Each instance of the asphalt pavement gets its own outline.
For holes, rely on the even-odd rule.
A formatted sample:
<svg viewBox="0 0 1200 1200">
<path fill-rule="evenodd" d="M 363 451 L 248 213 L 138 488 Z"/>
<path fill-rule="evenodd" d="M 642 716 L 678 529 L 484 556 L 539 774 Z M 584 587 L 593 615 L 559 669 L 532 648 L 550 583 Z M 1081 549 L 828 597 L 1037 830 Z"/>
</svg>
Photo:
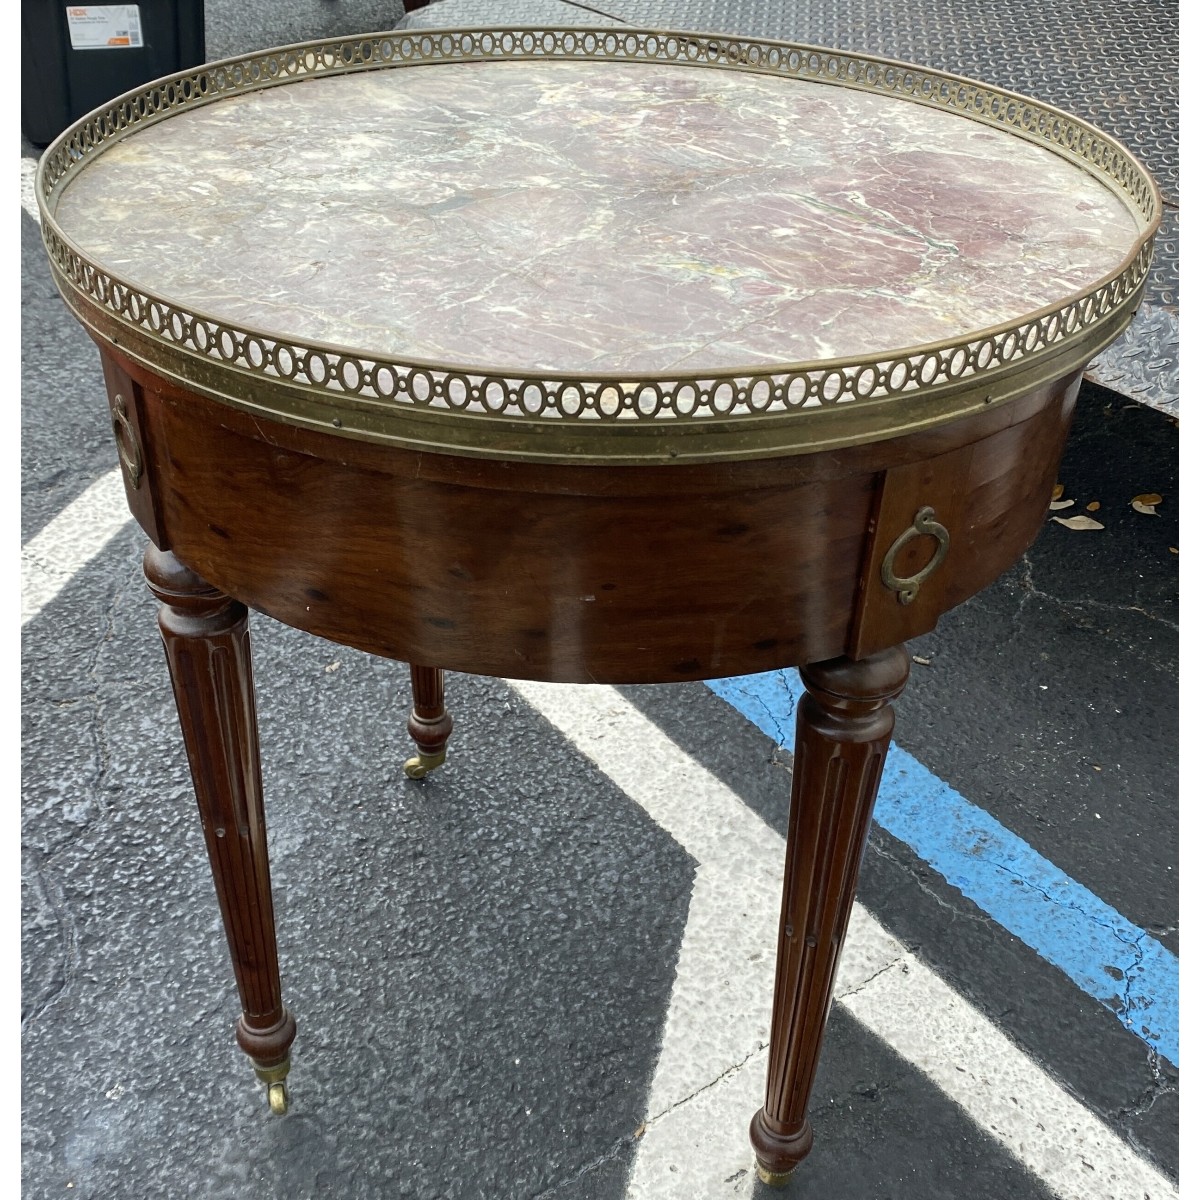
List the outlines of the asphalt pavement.
<svg viewBox="0 0 1200 1200">
<path fill-rule="evenodd" d="M 786 709 L 799 689 L 794 676 L 710 686 L 545 689 L 456 675 L 447 682 L 456 729 L 447 766 L 419 784 L 404 777 L 407 670 L 254 617 L 255 667 L 284 993 L 298 1021 L 289 1114 L 274 1119 L 232 1034 L 238 1010 L 150 598 L 139 569 L 144 537 L 132 523 L 91 521 L 88 505 L 116 466 L 97 354 L 53 289 L 34 217 L 22 209 L 22 541 L 27 554 L 22 656 L 22 1195 L 43 1198 L 264 1197 L 710 1200 L 771 1193 L 755 1183 L 745 1127 L 758 1101 L 790 765 Z M 1178 950 L 1178 420 L 1121 392 L 1085 384 L 1060 477 L 1067 497 L 1104 527 L 1077 532 L 1051 520 L 1018 566 L 912 644 L 913 678 L 899 704 L 894 763 L 863 866 L 859 903 L 813 1100 L 816 1146 L 785 1195 L 828 1199 L 1170 1196 L 1178 1170 L 1178 1054 L 1167 1045 L 1179 1011 L 1171 974 Z M 290 41 L 384 28 L 516 19 L 650 22 L 652 0 L 579 3 L 445 0 L 405 15 L 400 4 L 318 0 L 245 6 L 208 0 L 209 58 Z M 743 4 L 744 32 L 777 35 L 792 6 Z M 1092 1 L 1077 22 L 1131 21 L 1138 5 Z M 1050 53 L 1020 67 L 1055 89 L 1064 75 Z M 845 4 L 847 37 L 881 7 Z M 965 8 L 957 44 L 949 16 L 936 49 L 972 41 Z M 1174 311 L 1168 268 L 1150 303 Z M 705 833 L 717 814 L 734 833 L 721 845 Z M 1155 514 L 1134 511 L 1132 497 L 1161 494 Z M 660 22 L 679 24 L 679 5 L 661 4 Z M 906 804 L 937 819 L 906 824 Z M 1019 7 L 990 4 L 994 24 Z M 948 864 L 957 829 L 967 849 Z"/>
</svg>

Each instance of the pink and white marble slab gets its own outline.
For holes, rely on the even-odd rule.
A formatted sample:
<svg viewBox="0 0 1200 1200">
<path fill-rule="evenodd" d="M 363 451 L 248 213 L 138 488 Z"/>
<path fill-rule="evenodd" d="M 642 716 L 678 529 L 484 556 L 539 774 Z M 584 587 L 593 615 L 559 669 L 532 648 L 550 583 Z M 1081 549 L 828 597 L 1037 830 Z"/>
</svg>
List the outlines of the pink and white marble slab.
<svg viewBox="0 0 1200 1200">
<path fill-rule="evenodd" d="M 109 146 L 65 187 L 55 213 L 61 229 L 82 251 L 128 283 L 243 328 L 398 358 L 546 372 L 695 372 L 886 352 L 955 337 L 1021 317 L 1100 281 L 1121 264 L 1140 232 L 1123 201 L 1086 171 L 1048 149 L 956 114 L 848 88 L 742 72 L 657 64 L 524 61 L 441 64 L 306 80 L 188 109 Z"/>
</svg>

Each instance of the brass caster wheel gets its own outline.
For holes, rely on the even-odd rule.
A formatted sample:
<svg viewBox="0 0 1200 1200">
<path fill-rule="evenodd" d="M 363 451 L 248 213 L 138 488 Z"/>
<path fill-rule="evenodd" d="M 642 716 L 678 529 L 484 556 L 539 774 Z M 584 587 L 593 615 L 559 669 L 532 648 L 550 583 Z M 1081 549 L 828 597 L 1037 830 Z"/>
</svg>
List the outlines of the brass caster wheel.
<svg viewBox="0 0 1200 1200">
<path fill-rule="evenodd" d="M 283 1115 L 288 1111 L 289 1101 L 286 1079 L 290 1069 L 290 1057 L 279 1063 L 264 1067 L 255 1062 L 254 1069 L 257 1076 L 267 1087 L 267 1095 L 270 1111 L 276 1115 Z"/>
<path fill-rule="evenodd" d="M 427 774 L 443 764 L 446 758 L 446 752 L 443 750 L 432 755 L 420 754 L 407 760 L 404 765 L 404 772 L 408 778 L 416 780 L 423 779 Z"/>
<path fill-rule="evenodd" d="M 759 1180 L 770 1187 L 781 1188 L 789 1184 L 794 1177 L 795 1167 L 785 1172 L 774 1172 L 767 1169 L 760 1163 L 756 1162 L 756 1173 Z"/>
</svg>

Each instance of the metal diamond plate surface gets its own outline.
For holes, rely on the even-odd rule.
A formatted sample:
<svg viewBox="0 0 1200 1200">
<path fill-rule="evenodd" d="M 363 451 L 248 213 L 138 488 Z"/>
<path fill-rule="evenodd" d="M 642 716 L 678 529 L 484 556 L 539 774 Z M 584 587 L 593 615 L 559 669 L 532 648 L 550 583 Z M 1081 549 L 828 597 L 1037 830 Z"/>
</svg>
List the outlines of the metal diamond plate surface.
<svg viewBox="0 0 1200 1200">
<path fill-rule="evenodd" d="M 1179 147 L 1178 18 L 1175 6 L 1126 0 L 1082 0 L 1069 6 L 1030 5 L 1022 0 L 905 0 L 701 0 L 438 0 L 405 16 L 403 27 L 430 27 L 494 23 L 603 24 L 625 23 L 656 28 L 677 28 L 779 38 L 877 54 L 947 70 L 1017 91 L 1067 110 L 1113 134 L 1139 156 L 1153 174 L 1168 205 L 1158 239 L 1142 312 L 1123 338 L 1093 365 L 1090 377 L 1137 399 L 1174 412 L 1178 399 L 1178 227 Z"/>
<path fill-rule="evenodd" d="M 1088 379 L 1172 415 L 1178 415 L 1179 397 L 1178 363 L 1179 321 L 1173 312 L 1157 306 L 1143 305 L 1124 334 L 1091 363 L 1086 373 Z"/>
</svg>

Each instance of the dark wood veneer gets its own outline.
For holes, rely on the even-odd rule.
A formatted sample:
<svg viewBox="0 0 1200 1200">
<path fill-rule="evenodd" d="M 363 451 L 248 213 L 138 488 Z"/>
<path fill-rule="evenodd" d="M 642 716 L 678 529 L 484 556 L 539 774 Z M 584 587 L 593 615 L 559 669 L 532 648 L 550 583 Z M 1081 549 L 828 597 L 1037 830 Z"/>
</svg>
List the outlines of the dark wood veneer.
<svg viewBox="0 0 1200 1200">
<path fill-rule="evenodd" d="M 860 864 L 894 721 L 891 703 L 902 691 L 909 674 L 909 658 L 903 647 L 892 647 L 858 662 L 845 658 L 810 665 L 801 672 L 806 691 L 798 708 L 796 746 L 769 1056 L 766 1102 L 751 1122 L 751 1137 L 762 1173 L 769 1182 L 783 1182 L 813 1143 L 807 1113 L 840 955 L 851 912 Z"/>
<path fill-rule="evenodd" d="M 147 577 L 161 605 L 161 625 L 243 1010 L 237 1038 L 272 1088 L 281 1090 L 295 1025 L 282 1001 L 276 960 L 245 606 L 337 642 L 412 664 L 414 703 L 408 726 L 420 753 L 405 766 L 415 779 L 442 761 L 452 725 L 444 703 L 444 670 L 562 682 L 639 683 L 705 679 L 799 665 L 808 691 L 800 707 L 766 1101 L 750 1133 L 763 1179 L 783 1182 L 812 1144 L 806 1112 L 863 846 L 893 723 L 891 703 L 908 677 L 903 641 L 932 629 L 940 615 L 989 583 L 1023 554 L 1043 522 L 1079 383 L 1078 372 L 991 410 L 918 434 L 841 450 L 707 465 L 563 466 L 415 452 L 263 420 L 183 390 L 101 343 L 115 428 L 142 469 L 126 482 L 131 509 L 154 544 L 146 559 Z M 917 576 L 939 548 L 913 521 L 928 508 L 949 537 L 944 556 L 905 603 L 883 576 L 890 550 L 895 576 Z"/>
<path fill-rule="evenodd" d="M 292 626 L 383 656 L 480 674 L 573 682 L 636 683 L 723 677 L 872 651 L 930 630 L 943 610 L 973 594 L 1019 557 L 1040 528 L 1078 384 L 1077 375 L 1009 408 L 891 443 L 777 459 L 685 466 L 579 467 L 502 462 L 420 453 L 269 423 L 176 389 L 127 362 L 137 387 L 150 514 L 134 511 L 148 533 L 222 591 Z M 889 546 L 921 504 L 932 504 L 952 534 L 948 559 L 906 607 L 880 584 L 878 568 Z M 917 540 L 901 564 L 930 554 Z"/>
<path fill-rule="evenodd" d="M 170 553 L 151 546 L 143 559 L 147 582 L 160 604 L 159 623 L 199 808 L 204 835 L 242 1007 L 237 1029 L 238 1043 L 268 1080 L 281 1088 L 297 1024 L 282 1002 L 269 868 L 246 606 L 214 589 Z M 278 1092 L 271 1103 L 286 1106 L 286 1093 Z"/>
</svg>

